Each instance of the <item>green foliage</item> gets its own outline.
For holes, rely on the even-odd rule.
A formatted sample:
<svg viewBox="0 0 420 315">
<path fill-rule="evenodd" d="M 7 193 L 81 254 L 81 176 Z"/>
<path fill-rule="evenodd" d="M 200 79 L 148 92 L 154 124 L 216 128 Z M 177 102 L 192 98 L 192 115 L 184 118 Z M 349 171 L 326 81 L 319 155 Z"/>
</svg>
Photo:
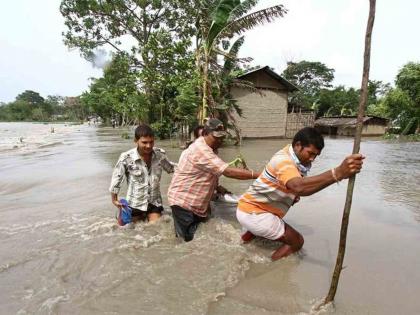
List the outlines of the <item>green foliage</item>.
<svg viewBox="0 0 420 315">
<path fill-rule="evenodd" d="M 359 103 L 360 95 L 360 89 L 346 88 L 343 86 L 338 86 L 331 89 L 321 89 L 316 96 L 316 99 L 311 109 L 315 110 L 318 117 L 323 116 L 352 116 L 356 115 Z M 392 90 L 390 84 L 379 81 L 369 81 L 368 86 L 368 102 L 366 114 L 384 117 L 389 117 L 383 101 L 384 100 L 384 96 Z"/>
<path fill-rule="evenodd" d="M 27 90 L 17 96 L 15 101 L 0 106 L 0 121 L 49 121 L 56 120 L 58 116 L 62 119 L 70 119 L 68 113 L 63 105 L 64 98 L 60 96 L 48 96 L 44 99 L 38 92 Z"/>
<path fill-rule="evenodd" d="M 193 8 L 194 1 L 184 0 L 182 2 L 175 0 L 158 1 L 154 0 L 126 0 L 122 1 L 108 0 L 61 0 L 60 11 L 64 18 L 67 31 L 63 33 L 65 44 L 70 47 L 78 47 L 85 57 L 91 57 L 94 50 L 106 45 L 115 51 L 128 53 L 132 54 L 134 65 L 141 67 L 147 66 L 149 58 L 146 46 L 151 35 L 160 30 L 169 31 L 181 39 L 191 35 L 192 14 L 188 14 L 184 8 Z M 123 44 L 123 38 L 125 43 L 133 43 L 131 47 Z"/>
<path fill-rule="evenodd" d="M 289 81 L 297 86 L 299 90 L 291 94 L 290 99 L 290 103 L 308 109 L 314 104 L 317 99 L 317 97 L 321 90 L 332 87 L 331 81 L 332 82 L 334 78 L 334 69 L 328 68 L 325 64 L 318 62 L 306 61 L 305 60 L 298 62 L 288 62 L 287 67 L 283 72 L 282 76 Z"/>
<path fill-rule="evenodd" d="M 383 137 L 383 139 L 387 140 L 402 141 L 407 142 L 405 141 L 419 142 L 420 140 L 420 133 L 416 134 L 402 135 L 398 134 L 386 133 Z"/>
<path fill-rule="evenodd" d="M 45 100 L 44 99 L 38 92 L 36 92 L 29 90 L 27 90 L 17 96 L 16 97 L 16 101 L 22 101 L 26 102 L 31 105 L 36 106 L 38 106 L 44 103 Z"/>
<path fill-rule="evenodd" d="M 116 54 L 109 65 L 105 68 L 103 77 L 98 79 L 93 79 L 89 92 L 82 93 L 81 102 L 88 111 L 101 117 L 104 121 L 108 121 L 113 117 L 117 115 L 124 119 L 139 119 L 143 120 L 147 114 L 148 110 L 145 104 L 144 98 L 137 88 L 138 80 L 138 73 L 131 67 L 129 57 L 125 54 Z"/>
<path fill-rule="evenodd" d="M 236 67 L 237 52 L 244 39 L 233 46 L 228 43 L 234 34 L 239 34 L 258 25 L 283 15 L 287 11 L 280 5 L 247 14 L 257 4 L 259 0 L 169 0 L 165 1 L 145 0 L 116 1 L 112 0 L 61 0 L 60 10 L 64 18 L 67 30 L 63 35 L 66 46 L 79 48 L 83 56 L 94 61 L 97 50 L 107 48 L 113 51 L 113 59 L 108 68 L 104 70 L 104 77 L 93 80 L 89 91 L 82 94 L 81 101 L 89 112 L 100 115 L 103 119 L 116 118 L 122 123 L 143 121 L 154 125 L 162 137 L 167 136 L 178 122 L 194 124 L 200 99 L 206 102 L 210 99 L 212 114 L 216 114 L 215 99 L 224 110 L 238 107 L 228 97 L 228 85 L 233 82 L 232 76 Z M 217 63 L 218 46 L 222 43 L 225 50 L 231 48 L 232 56 L 228 56 L 229 52 L 220 53 L 231 58 L 231 64 L 226 63 L 224 71 Z M 193 38 L 196 43 L 196 52 L 191 48 Z M 131 43 L 131 47 L 121 43 L 126 42 Z"/>
<path fill-rule="evenodd" d="M 125 140 L 130 139 L 129 133 L 128 132 L 124 132 L 121 134 L 121 138 L 125 139 L 127 139 Z"/>
<path fill-rule="evenodd" d="M 382 97 L 378 99 L 377 103 L 368 107 L 368 112 L 390 118 L 394 129 L 397 128 L 402 135 L 415 133 L 419 129 L 420 123 L 420 63 L 409 62 L 401 68 L 395 79 L 396 87 L 391 89 L 389 85 L 384 85 L 382 89 L 379 87 L 379 91 L 383 90 Z"/>
<path fill-rule="evenodd" d="M 250 13 L 260 1 L 256 0 L 123 0 L 62 0 L 60 7 L 67 29 L 63 35 L 66 46 L 78 48 L 87 59 L 94 60 L 99 49 L 111 49 L 112 61 L 104 70 L 103 77 L 92 80 L 91 88 L 81 96 L 73 106 L 63 106 L 63 101 L 51 99 L 44 100 L 36 92 L 26 91 L 19 96 L 16 104 L 6 104 L 0 108 L 0 119 L 14 115 L 20 119 L 43 119 L 57 113 L 69 115 L 78 119 L 94 114 L 101 116 L 105 121 L 113 118 L 124 124 L 143 122 L 153 124 L 159 137 L 167 137 L 178 123 L 195 125 L 198 111 L 200 121 L 207 115 L 220 117 L 226 124 L 236 130 L 233 113 L 240 113 L 240 109 L 230 95 L 230 88 L 236 85 L 253 89 L 252 83 L 238 82 L 235 78 L 246 64 L 246 60 L 237 58 L 238 52 L 244 41 L 243 36 L 232 40 L 234 35 L 239 35 L 254 27 L 284 15 L 286 11 L 281 4 Z M 318 115 L 354 115 L 358 106 L 360 91 L 354 88 L 332 87 L 335 71 L 320 62 L 302 61 L 288 64 L 283 76 L 301 89 L 290 96 L 292 104 L 316 110 Z M 401 70 L 396 79 L 396 88 L 392 90 L 389 84 L 378 81 L 369 81 L 368 114 L 389 117 L 403 130 L 410 132 L 418 126 L 420 102 L 419 63 L 408 63 Z M 220 56 L 224 56 L 224 63 L 220 64 Z"/>
<path fill-rule="evenodd" d="M 82 102 L 80 97 L 67 97 L 64 99 L 64 103 L 63 105 L 65 109 L 67 116 L 70 120 L 84 122 L 88 116 L 89 116 L 90 112 L 88 107 Z"/>
<path fill-rule="evenodd" d="M 384 109 L 384 114 L 391 119 L 395 119 L 399 117 L 403 113 L 408 113 L 413 106 L 414 105 L 411 99 L 407 93 L 399 88 L 395 88 L 390 90 L 388 94 L 383 98 L 382 102 Z"/>
<path fill-rule="evenodd" d="M 352 88 L 347 89 L 343 86 L 339 86 L 335 88 L 330 90 L 324 89 L 320 90 L 316 100 L 312 108 L 316 111 L 317 116 L 326 116 L 355 115 L 357 110 L 359 99 L 359 91 Z"/>
<path fill-rule="evenodd" d="M 165 139 L 170 137 L 172 133 L 174 128 L 174 124 L 167 120 L 164 120 L 166 121 L 152 123 L 151 126 L 157 136 L 161 139 Z"/>
<path fill-rule="evenodd" d="M 201 85 L 202 105 L 200 109 L 199 118 L 201 124 L 208 115 L 209 110 L 210 116 L 214 116 L 216 111 L 216 106 L 213 95 L 214 91 L 218 86 L 214 79 L 217 75 L 217 69 L 220 67 L 217 62 L 217 55 L 220 54 L 228 58 L 235 60 L 237 55 L 231 56 L 223 50 L 230 46 L 228 42 L 234 35 L 239 35 L 250 29 L 279 17 L 283 16 L 286 12 L 282 5 L 277 5 L 251 13 L 247 13 L 259 2 L 254 0 L 222 0 L 218 1 L 198 1 L 199 6 L 200 18 L 197 22 L 199 34 L 198 33 L 199 44 L 197 48 L 197 69 L 200 76 Z M 221 50 L 217 47 L 222 44 Z M 215 92 L 220 95 L 220 90 Z"/>
<path fill-rule="evenodd" d="M 66 23 L 65 43 L 70 47 L 77 47 L 87 59 L 94 59 L 96 50 L 106 48 L 113 50 L 112 62 L 105 70 L 102 78 L 94 79 L 88 92 L 84 93 L 81 100 L 92 112 L 102 117 L 105 121 L 115 117 L 122 124 L 141 122 L 152 123 L 166 119 L 174 123 L 180 114 L 195 118 L 195 112 L 184 113 L 186 105 L 181 98 L 197 94 L 197 87 L 184 83 L 193 80 L 195 71 L 194 56 L 190 49 L 195 20 L 195 4 L 198 0 L 187 0 L 183 1 L 173 0 L 160 1 L 150 0 L 106 1 L 92 0 L 62 0 L 60 9 Z M 127 42 L 132 43 L 131 47 L 127 47 Z M 177 95 L 182 95 L 177 103 Z M 189 109 L 196 104 L 188 104 Z"/>
<path fill-rule="evenodd" d="M 405 65 L 401 69 L 398 74 L 395 81 L 396 86 L 407 93 L 410 98 L 414 103 L 418 107 L 420 107 L 420 63 L 409 62 Z"/>
<path fill-rule="evenodd" d="M 388 83 L 383 83 L 382 81 L 372 80 L 374 81 L 369 80 L 368 85 L 368 105 L 375 104 L 391 90 L 391 85 Z"/>
<path fill-rule="evenodd" d="M 178 121 L 183 120 L 183 121 L 188 120 L 192 124 L 195 120 L 195 114 L 197 111 L 200 100 L 197 91 L 197 87 L 199 84 L 199 80 L 195 72 L 193 74 L 190 80 L 186 80 L 178 83 L 178 92 L 175 98 L 175 106 L 173 113 L 174 120 Z M 192 117 L 191 113 L 195 113 Z"/>
<path fill-rule="evenodd" d="M 229 166 L 231 166 L 239 168 L 239 167 L 245 169 L 249 169 L 244 157 L 240 154 L 235 158 L 235 159 L 230 162 L 229 161 Z"/>
<path fill-rule="evenodd" d="M 3 105 L 0 109 L 0 119 L 4 121 L 17 121 L 32 120 L 32 109 L 33 109 L 31 104 L 23 100 L 17 100 L 15 101 L 10 103 L 6 105 Z"/>
</svg>

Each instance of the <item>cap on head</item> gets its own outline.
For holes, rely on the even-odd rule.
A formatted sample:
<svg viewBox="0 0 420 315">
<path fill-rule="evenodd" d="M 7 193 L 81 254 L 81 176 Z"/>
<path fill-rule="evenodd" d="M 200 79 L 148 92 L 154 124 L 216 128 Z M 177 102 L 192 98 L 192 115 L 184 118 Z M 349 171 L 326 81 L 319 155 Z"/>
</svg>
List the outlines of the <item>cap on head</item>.
<svg viewBox="0 0 420 315">
<path fill-rule="evenodd" d="M 215 137 L 223 137 L 227 135 L 227 133 L 224 128 L 223 124 L 219 119 L 215 118 L 211 118 L 207 120 L 204 126 L 205 128 L 206 133 L 210 134 L 210 133 Z"/>
</svg>

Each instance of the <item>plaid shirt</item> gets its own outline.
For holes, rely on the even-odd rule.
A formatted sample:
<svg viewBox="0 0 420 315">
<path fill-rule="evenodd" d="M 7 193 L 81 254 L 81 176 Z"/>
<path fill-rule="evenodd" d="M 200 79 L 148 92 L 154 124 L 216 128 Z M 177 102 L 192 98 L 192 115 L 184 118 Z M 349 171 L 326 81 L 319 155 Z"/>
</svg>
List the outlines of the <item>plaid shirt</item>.
<svg viewBox="0 0 420 315">
<path fill-rule="evenodd" d="M 197 215 L 203 217 L 207 217 L 207 210 L 209 202 L 216 187 L 217 181 L 229 164 L 219 158 L 206 143 L 203 137 L 200 137 L 185 150 L 182 152 L 168 191 L 168 200 L 170 205 L 176 205 L 193 212 Z"/>
<path fill-rule="evenodd" d="M 111 183 L 109 190 L 112 193 L 118 194 L 125 177 L 128 185 L 126 198 L 130 207 L 145 211 L 149 203 L 158 206 L 162 206 L 162 200 L 160 190 L 160 182 L 162 169 L 171 174 L 174 170 L 174 164 L 169 161 L 164 150 L 159 148 L 154 148 L 152 155 L 151 166 L 149 170 L 147 165 L 138 153 L 137 148 L 134 148 L 121 154 L 113 172 Z"/>
</svg>

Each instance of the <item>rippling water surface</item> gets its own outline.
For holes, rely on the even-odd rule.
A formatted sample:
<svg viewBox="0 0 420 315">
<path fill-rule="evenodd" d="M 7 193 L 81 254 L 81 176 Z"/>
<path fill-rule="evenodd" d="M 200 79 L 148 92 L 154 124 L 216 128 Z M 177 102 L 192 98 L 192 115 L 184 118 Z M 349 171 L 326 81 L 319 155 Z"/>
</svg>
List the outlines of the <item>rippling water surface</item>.
<svg viewBox="0 0 420 315">
<path fill-rule="evenodd" d="M 113 166 L 121 152 L 132 147 L 132 141 L 121 139 L 122 130 L 81 125 L 51 125 L 20 123 L 0 123 L 0 287 L 0 314 L 296 314 L 309 313 L 313 304 L 327 293 L 331 274 L 334 266 L 346 188 L 345 181 L 313 196 L 304 198 L 287 214 L 286 221 L 300 231 L 305 237 L 304 250 L 298 255 L 273 263 L 268 258 L 277 244 L 258 240 L 244 246 L 239 242 L 240 228 L 235 219 L 234 208 L 219 203 L 210 222 L 201 226 L 193 242 L 183 243 L 175 238 L 170 210 L 166 209 L 164 217 L 156 224 L 139 223 L 132 228 L 118 228 L 114 218 L 115 213 L 107 190 Z M 346 257 L 335 304 L 335 314 L 418 314 L 420 285 L 420 143 L 392 143 L 379 140 L 365 140 L 360 148 L 367 157 L 364 170 L 357 178 L 349 229 Z M 220 150 L 221 157 L 228 161 L 242 153 L 252 168 L 261 169 L 274 152 L 283 147 L 285 140 L 246 141 L 241 148 L 227 147 Z M 352 140 L 345 139 L 326 139 L 326 147 L 312 169 L 314 174 L 335 166 L 352 149 Z M 239 195 L 251 182 L 222 178 L 221 183 Z M 180 150 L 170 140 L 156 144 L 165 149 L 172 160 L 178 160 Z M 163 174 L 162 193 L 166 193 L 171 176 Z"/>
</svg>

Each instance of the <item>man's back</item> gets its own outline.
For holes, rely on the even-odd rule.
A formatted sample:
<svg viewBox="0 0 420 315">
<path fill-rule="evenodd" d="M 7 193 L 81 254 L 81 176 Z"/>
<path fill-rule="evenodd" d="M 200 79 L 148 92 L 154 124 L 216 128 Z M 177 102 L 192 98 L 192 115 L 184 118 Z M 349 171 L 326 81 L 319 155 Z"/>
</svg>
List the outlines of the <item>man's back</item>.
<svg viewBox="0 0 420 315">
<path fill-rule="evenodd" d="M 217 183 L 217 179 L 223 172 L 227 168 L 228 164 L 221 160 L 206 143 L 202 136 L 193 143 L 181 154 L 179 162 L 171 182 L 168 192 L 168 200 L 170 205 L 177 205 L 190 210 L 200 216 L 206 216 L 207 207 Z"/>
</svg>

